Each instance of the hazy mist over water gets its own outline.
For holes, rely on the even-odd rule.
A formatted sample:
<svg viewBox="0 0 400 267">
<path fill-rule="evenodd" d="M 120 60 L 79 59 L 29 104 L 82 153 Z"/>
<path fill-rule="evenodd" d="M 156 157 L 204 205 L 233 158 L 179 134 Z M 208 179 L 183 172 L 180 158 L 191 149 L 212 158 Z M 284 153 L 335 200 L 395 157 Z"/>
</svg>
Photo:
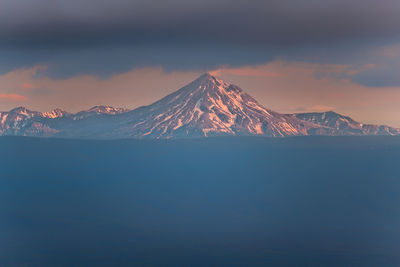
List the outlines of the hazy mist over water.
<svg viewBox="0 0 400 267">
<path fill-rule="evenodd" d="M 400 234 L 400 137 L 305 137 L 278 139 L 260 138 L 216 138 L 192 140 L 128 140 L 100 141 L 2 137 L 0 143 L 0 265 L 55 266 L 125 265 L 146 266 L 222 266 L 400 266 Z"/>
</svg>

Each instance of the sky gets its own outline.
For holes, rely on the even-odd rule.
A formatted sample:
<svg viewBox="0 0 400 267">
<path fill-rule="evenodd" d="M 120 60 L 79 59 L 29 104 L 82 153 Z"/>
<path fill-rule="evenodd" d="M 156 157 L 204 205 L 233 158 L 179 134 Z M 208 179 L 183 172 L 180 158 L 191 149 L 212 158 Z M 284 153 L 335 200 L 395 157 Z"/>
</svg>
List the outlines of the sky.
<svg viewBox="0 0 400 267">
<path fill-rule="evenodd" d="M 57 107 L 74 112 L 102 104 L 130 108 L 148 104 L 178 89 L 205 72 L 209 72 L 224 80 L 238 85 L 268 108 L 284 113 L 334 110 L 366 123 L 377 123 L 400 127 L 400 15 L 400 0 L 334 0 L 306 0 L 288 1 L 252 0 L 248 1 L 226 0 L 168 0 L 140 1 L 116 0 L 112 1 L 92 0 L 1 0 L 0 8 L 0 109 L 5 111 L 21 105 L 37 111 L 47 111 Z"/>
</svg>

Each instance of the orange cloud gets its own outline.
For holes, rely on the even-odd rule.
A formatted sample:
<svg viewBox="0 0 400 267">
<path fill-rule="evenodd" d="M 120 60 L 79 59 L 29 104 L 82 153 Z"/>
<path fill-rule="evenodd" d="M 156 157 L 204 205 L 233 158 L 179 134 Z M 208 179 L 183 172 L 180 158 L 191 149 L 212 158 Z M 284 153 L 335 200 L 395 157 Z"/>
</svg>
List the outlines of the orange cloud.
<svg viewBox="0 0 400 267">
<path fill-rule="evenodd" d="M 334 110 L 334 107 L 330 106 L 322 105 L 316 105 L 306 108 L 307 111 L 324 112 L 327 111 Z"/>
<path fill-rule="evenodd" d="M 256 67 L 252 67 L 244 66 L 246 67 L 234 68 L 224 67 L 210 72 L 211 75 L 219 76 L 223 74 L 228 74 L 240 76 L 261 77 L 279 77 L 280 75 L 279 73 L 262 70 Z"/>
<path fill-rule="evenodd" d="M 400 45 L 394 45 L 392 46 L 388 46 L 382 47 L 379 51 L 382 55 L 391 58 L 395 58 L 399 56 L 400 56 Z"/>
<path fill-rule="evenodd" d="M 32 89 L 36 87 L 31 83 L 27 82 L 23 83 L 21 86 L 21 88 L 26 89 Z"/>
<path fill-rule="evenodd" d="M 22 95 L 16 94 L 8 94 L 0 93 L 0 99 L 5 99 L 15 101 L 28 101 L 28 98 Z"/>
<path fill-rule="evenodd" d="M 317 112 L 321 112 L 334 111 L 335 109 L 334 107 L 325 105 L 317 105 L 319 104 L 307 107 L 299 107 L 291 109 L 287 109 L 287 112 L 285 113 L 302 113 Z"/>
<path fill-rule="evenodd" d="M 359 74 L 362 72 L 363 72 L 376 67 L 376 65 L 374 64 L 366 64 L 355 68 L 354 67 L 350 69 L 347 71 L 346 72 L 347 75 L 351 76 Z"/>
</svg>

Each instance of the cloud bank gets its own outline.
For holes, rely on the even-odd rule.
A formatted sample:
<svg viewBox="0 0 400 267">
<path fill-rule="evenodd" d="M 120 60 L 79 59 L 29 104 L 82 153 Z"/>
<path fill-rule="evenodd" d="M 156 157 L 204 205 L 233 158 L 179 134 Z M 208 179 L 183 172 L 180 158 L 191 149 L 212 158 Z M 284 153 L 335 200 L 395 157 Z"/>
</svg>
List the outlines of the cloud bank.
<svg viewBox="0 0 400 267">
<path fill-rule="evenodd" d="M 277 60 L 341 64 L 357 64 L 361 65 L 381 63 L 379 67 L 354 80 L 362 84 L 373 86 L 389 86 L 400 85 L 400 81 L 394 73 L 400 65 L 398 58 L 389 60 L 387 55 L 394 53 L 389 51 L 379 56 L 368 57 L 371 52 L 386 46 L 394 46 L 400 42 L 400 1 L 358 0 L 347 1 L 309 0 L 290 1 L 286 0 L 249 1 L 229 0 L 198 1 L 188 0 L 147 1 L 143 0 L 117 0 L 113 1 L 85 0 L 56 1 L 52 0 L 2 0 L 0 7 L 0 73 L 6 73 L 15 69 L 43 64 L 50 66 L 46 75 L 60 79 L 83 74 L 93 74 L 105 77 L 140 67 L 162 67 L 168 70 L 183 70 L 204 71 L 227 65 L 238 67 L 245 65 L 257 65 Z"/>
</svg>

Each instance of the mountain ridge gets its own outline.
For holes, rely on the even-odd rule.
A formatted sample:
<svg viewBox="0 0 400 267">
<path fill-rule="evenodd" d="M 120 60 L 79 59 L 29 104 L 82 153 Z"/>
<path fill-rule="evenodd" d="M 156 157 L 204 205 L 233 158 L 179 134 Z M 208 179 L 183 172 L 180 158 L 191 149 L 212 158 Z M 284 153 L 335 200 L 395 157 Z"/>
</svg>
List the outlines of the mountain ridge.
<svg viewBox="0 0 400 267">
<path fill-rule="evenodd" d="M 102 105 L 72 114 L 60 109 L 55 109 L 49 112 L 42 112 L 32 111 L 23 107 L 18 107 L 6 112 L 0 112 L 0 135 L 13 135 L 55 137 L 88 138 L 180 138 L 223 136 L 249 136 L 256 135 L 270 137 L 305 136 L 310 135 L 400 135 L 400 130 L 386 125 L 376 125 L 359 123 L 351 118 L 332 111 L 288 114 L 281 114 L 265 107 L 239 87 L 221 80 L 207 73 L 178 90 L 149 105 L 140 107 L 132 110 Z"/>
<path fill-rule="evenodd" d="M 354 120 L 351 117 L 340 114 L 334 111 L 328 111 L 324 112 L 313 112 L 303 113 L 287 114 L 303 120 L 330 127 L 335 129 L 339 131 L 339 135 L 346 135 L 345 132 L 350 132 L 356 135 L 397 135 L 400 133 L 399 129 L 385 125 L 377 125 L 361 123 Z"/>
</svg>

